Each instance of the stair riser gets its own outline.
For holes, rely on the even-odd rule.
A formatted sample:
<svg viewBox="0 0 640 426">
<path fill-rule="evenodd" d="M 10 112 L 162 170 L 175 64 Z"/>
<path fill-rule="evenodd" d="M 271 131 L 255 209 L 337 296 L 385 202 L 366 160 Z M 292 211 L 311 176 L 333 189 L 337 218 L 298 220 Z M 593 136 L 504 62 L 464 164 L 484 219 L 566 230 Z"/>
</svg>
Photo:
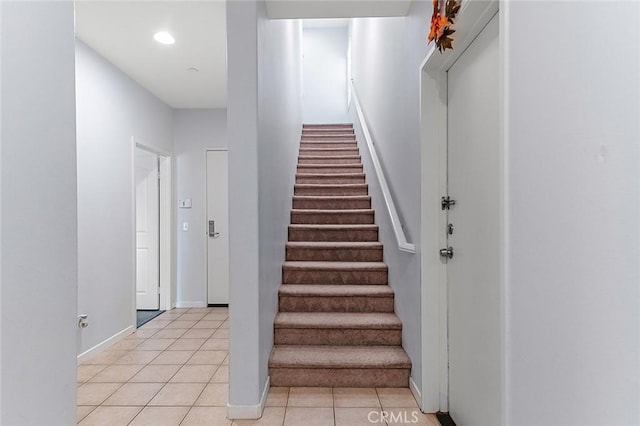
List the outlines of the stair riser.
<svg viewBox="0 0 640 426">
<path fill-rule="evenodd" d="M 374 216 L 373 212 L 369 213 L 302 213 L 291 212 L 291 224 L 374 224 Z"/>
<path fill-rule="evenodd" d="M 330 147 L 326 148 L 319 149 L 314 147 L 301 148 L 299 152 L 299 156 L 312 156 L 316 157 L 335 156 L 359 156 L 359 149 L 351 146 L 347 148 L 335 149 Z"/>
<path fill-rule="evenodd" d="M 324 209 L 328 210 L 351 209 L 371 209 L 371 199 L 366 199 L 300 199 L 293 199 L 293 209 Z"/>
<path fill-rule="evenodd" d="M 337 128 L 344 129 L 353 129 L 353 124 L 349 123 L 330 123 L 326 124 L 303 124 L 303 130 L 306 129 L 339 129 Z"/>
<path fill-rule="evenodd" d="M 340 131 L 342 132 L 334 131 L 329 132 L 325 131 L 316 131 L 314 130 L 310 132 L 306 130 L 302 132 L 301 140 L 314 139 L 330 139 L 334 138 L 354 140 L 356 139 L 356 135 L 352 132 L 348 132 Z"/>
<path fill-rule="evenodd" d="M 366 195 L 368 194 L 368 186 L 365 185 L 353 187 L 352 186 L 346 187 L 337 186 L 331 187 L 294 187 L 294 195 L 299 196 L 343 196 Z"/>
<path fill-rule="evenodd" d="M 296 182 L 294 183 L 301 184 L 365 184 L 365 175 L 341 176 L 330 175 L 322 176 L 312 176 L 296 175 Z"/>
<path fill-rule="evenodd" d="M 370 313 L 374 312 L 379 313 L 390 313 L 394 312 L 394 301 L 393 297 L 381 297 L 351 296 L 347 297 L 341 296 L 324 296 L 320 297 L 310 296 L 280 296 L 279 301 L 279 312 L 337 312 Z"/>
<path fill-rule="evenodd" d="M 387 369 L 375 368 L 350 368 L 346 369 L 322 368 L 270 368 L 269 373 L 271 386 L 289 387 L 300 387 L 304 386 L 319 387 L 409 387 L 409 380 L 410 368 Z"/>
<path fill-rule="evenodd" d="M 401 345 L 402 339 L 402 331 L 398 329 L 319 329 L 277 328 L 274 335 L 274 344 L 279 345 L 321 345 L 344 346 L 364 346 L 368 345 L 383 346 L 394 346 Z"/>
<path fill-rule="evenodd" d="M 352 156 L 345 158 L 312 158 L 298 157 L 298 165 L 328 164 L 348 164 L 361 163 L 361 159 L 360 156 Z"/>
<path fill-rule="evenodd" d="M 366 249 L 362 248 L 358 249 L 331 249 L 299 248 L 287 248 L 286 253 L 286 261 L 332 261 L 365 262 L 379 262 L 383 261 L 383 251 L 381 247 L 380 248 Z"/>
<path fill-rule="evenodd" d="M 302 136 L 326 135 L 339 134 L 354 134 L 354 129 L 303 129 Z"/>
<path fill-rule="evenodd" d="M 329 134 L 315 135 L 303 134 L 301 138 L 302 142 L 306 141 L 333 140 L 346 140 L 355 141 L 356 139 L 355 134 L 341 133 L 335 134 Z"/>
<path fill-rule="evenodd" d="M 336 149 L 340 148 L 345 149 L 357 149 L 357 145 L 355 142 L 343 141 L 336 141 L 332 142 L 322 141 L 306 142 L 302 141 L 300 146 L 301 150 L 319 148 L 332 149 Z"/>
<path fill-rule="evenodd" d="M 363 165 L 355 166 L 351 166 L 343 165 L 345 166 L 336 165 L 329 167 L 320 167 L 312 165 L 300 165 L 296 168 L 298 173 L 315 173 L 324 174 L 347 173 L 363 173 Z"/>
<path fill-rule="evenodd" d="M 342 270 L 291 270 L 283 269 L 283 284 L 355 284 L 386 285 L 388 281 L 387 271 L 374 271 Z"/>
<path fill-rule="evenodd" d="M 378 230 L 326 230 L 304 229 L 293 229 L 289 229 L 288 237 L 289 241 L 302 241 L 325 242 L 343 241 L 358 242 L 373 242 L 378 241 Z"/>
</svg>

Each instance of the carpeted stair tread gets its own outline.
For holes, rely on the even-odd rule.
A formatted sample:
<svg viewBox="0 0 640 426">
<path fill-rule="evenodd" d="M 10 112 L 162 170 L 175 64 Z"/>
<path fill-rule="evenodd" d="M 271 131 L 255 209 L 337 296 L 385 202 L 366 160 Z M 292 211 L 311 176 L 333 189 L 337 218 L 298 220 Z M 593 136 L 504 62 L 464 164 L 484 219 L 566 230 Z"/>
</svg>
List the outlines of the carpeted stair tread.
<svg viewBox="0 0 640 426">
<path fill-rule="evenodd" d="M 275 345 L 271 354 L 269 364 L 273 368 L 322 368 L 345 369 L 360 368 L 364 369 L 371 368 L 388 369 L 411 368 L 411 362 L 408 356 L 401 346 L 315 346 Z"/>
<path fill-rule="evenodd" d="M 346 261 L 284 261 L 282 270 L 283 284 L 330 284 L 343 285 L 347 284 L 356 285 L 368 284 L 373 285 L 388 285 L 388 269 L 386 264 L 382 262 Z"/>
<path fill-rule="evenodd" d="M 291 261 L 335 261 L 344 262 L 348 261 L 357 262 L 375 262 L 383 260 L 383 247 L 382 243 L 372 241 L 368 242 L 364 241 L 345 242 L 299 241 L 295 241 L 286 243 L 286 260 Z"/>
<path fill-rule="evenodd" d="M 359 297 L 363 296 L 379 298 L 395 296 L 393 290 L 390 286 L 372 285 L 342 285 L 320 284 L 315 285 L 311 284 L 304 285 L 288 284 L 282 284 L 279 290 L 280 296 L 303 297 L 303 296 L 314 297 Z"/>
<path fill-rule="evenodd" d="M 335 210 L 313 209 L 291 209 L 291 223 L 308 224 L 316 223 L 355 224 L 373 224 L 375 221 L 375 212 L 371 209 L 359 209 L 353 210 L 349 209 Z"/>
<path fill-rule="evenodd" d="M 370 213 L 374 213 L 374 209 L 349 209 L 345 210 L 339 209 L 291 209 L 291 213 L 304 214 L 353 214 Z"/>
<path fill-rule="evenodd" d="M 354 151 L 358 151 L 359 149 L 355 143 L 353 147 L 316 147 L 310 146 L 306 148 L 302 146 L 299 152 L 299 156 L 319 156 L 317 155 L 329 152 L 336 153 L 335 155 L 329 154 L 330 156 L 351 155 L 360 155 L 352 153 Z"/>
<path fill-rule="evenodd" d="M 327 242 L 336 241 L 378 241 L 378 226 L 374 224 L 317 224 L 291 224 L 288 228 L 289 241 L 323 241 Z"/>
<path fill-rule="evenodd" d="M 324 161 L 329 161 L 337 159 L 341 160 L 346 159 L 354 160 L 354 164 L 361 164 L 361 155 L 353 155 L 345 154 L 343 155 L 331 155 L 327 156 L 307 155 L 299 155 L 298 159 L 308 160 L 311 159 L 323 160 Z"/>
<path fill-rule="evenodd" d="M 304 123 L 303 125 L 303 129 L 326 128 L 342 127 L 343 128 L 353 128 L 353 123 Z"/>
<path fill-rule="evenodd" d="M 361 163 L 348 163 L 346 164 L 300 164 L 297 166 L 300 171 L 307 169 L 340 169 L 359 168 L 363 167 Z"/>
<path fill-rule="evenodd" d="M 320 210 L 325 209 L 338 209 L 342 210 L 357 209 L 371 209 L 371 196 L 366 194 L 356 195 L 328 195 L 324 194 L 320 195 L 301 195 L 295 194 L 293 197 L 293 209 L 316 209 Z"/>
<path fill-rule="evenodd" d="M 322 148 L 329 149 L 334 149 L 332 150 L 343 148 L 354 150 L 358 148 L 356 141 L 342 140 L 309 140 L 301 142 L 301 150 L 310 149 L 318 149 Z"/>
<path fill-rule="evenodd" d="M 378 231 L 378 226 L 374 224 L 291 224 L 288 228 L 311 230 L 373 230 Z"/>
<path fill-rule="evenodd" d="M 318 133 L 312 132 L 314 133 L 302 133 L 302 140 L 315 139 L 344 139 L 355 140 L 355 134 L 346 132 L 338 132 Z"/>
<path fill-rule="evenodd" d="M 372 329 L 376 330 L 385 329 L 402 329 L 402 323 L 395 313 L 347 313 L 333 312 L 329 313 L 321 312 L 281 312 L 276 315 L 274 322 L 274 328 L 317 329 Z"/>
<path fill-rule="evenodd" d="M 394 313 L 394 293 L 389 285 L 356 285 L 308 284 L 304 285 L 292 284 L 283 284 L 279 290 L 279 312 L 375 312 Z"/>
<path fill-rule="evenodd" d="M 329 174 L 333 175 L 337 174 L 354 173 L 363 173 L 363 168 L 362 164 L 299 164 L 297 167 L 297 172 L 305 174 Z"/>
<path fill-rule="evenodd" d="M 357 189 L 365 189 L 369 187 L 366 183 L 360 184 L 341 184 L 337 183 L 335 184 L 295 184 L 294 189 L 310 188 L 311 189 L 345 189 L 343 188 L 350 189 L 352 188 Z"/>
<path fill-rule="evenodd" d="M 333 177 L 342 177 L 344 178 L 357 177 L 355 176 L 364 178 L 365 174 L 361 172 L 357 172 L 355 173 L 337 173 L 330 176 Z M 296 173 L 296 177 L 319 177 L 323 178 L 328 176 L 326 174 L 312 173 Z"/>
<path fill-rule="evenodd" d="M 316 195 L 311 196 L 303 195 L 294 195 L 293 200 L 335 200 L 339 201 L 362 200 L 371 200 L 371 196 L 367 195 Z"/>
<path fill-rule="evenodd" d="M 283 264 L 283 268 L 287 270 L 334 270 L 375 271 L 386 271 L 388 267 L 384 262 L 340 262 L 308 261 L 285 261 Z"/>
<path fill-rule="evenodd" d="M 328 134 L 337 134 L 335 133 L 344 134 L 353 134 L 355 133 L 353 129 L 330 128 L 328 129 L 303 129 L 302 133 L 303 137 L 305 135 Z"/>
<path fill-rule="evenodd" d="M 319 155 L 330 153 L 331 154 L 336 154 L 338 150 L 344 149 L 349 150 L 348 154 L 357 154 L 359 149 L 355 141 L 318 141 L 310 142 L 306 141 L 301 143 L 301 154 L 304 150 L 315 149 L 325 149 L 325 152 L 318 152 Z"/>
<path fill-rule="evenodd" d="M 296 241 L 286 243 L 287 248 L 300 248 L 323 249 L 383 249 L 383 244 L 379 242 L 321 242 L 311 241 L 307 242 Z"/>
<path fill-rule="evenodd" d="M 305 184 L 305 183 L 310 184 L 314 183 L 321 184 L 360 183 L 365 184 L 365 173 L 334 173 L 330 174 L 316 173 L 296 173 L 295 177 L 296 179 L 296 183 Z"/>
<path fill-rule="evenodd" d="M 361 164 L 361 155 L 327 155 L 323 156 L 317 155 L 300 155 L 298 158 L 298 165 L 307 164 Z"/>
<path fill-rule="evenodd" d="M 339 148 L 338 147 L 330 148 L 309 148 L 300 150 L 300 156 L 324 157 L 349 156 L 359 155 L 359 148 L 355 147 Z"/>
<path fill-rule="evenodd" d="M 307 144 L 316 144 L 325 143 L 331 146 L 335 144 L 349 144 L 357 147 L 357 142 L 355 136 L 352 138 L 346 136 L 338 135 L 332 136 L 317 136 L 309 137 L 303 136 L 301 143 L 301 149 Z"/>
</svg>

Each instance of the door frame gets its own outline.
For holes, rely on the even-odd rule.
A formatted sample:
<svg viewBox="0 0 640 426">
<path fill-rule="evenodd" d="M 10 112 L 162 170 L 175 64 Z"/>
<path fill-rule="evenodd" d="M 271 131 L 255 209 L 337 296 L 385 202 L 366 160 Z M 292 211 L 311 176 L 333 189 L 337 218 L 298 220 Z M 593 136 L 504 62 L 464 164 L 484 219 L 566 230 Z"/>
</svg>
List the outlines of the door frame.
<svg viewBox="0 0 640 426">
<path fill-rule="evenodd" d="M 504 424 L 506 384 L 505 375 L 505 308 L 504 299 L 506 276 L 505 265 L 506 217 L 507 186 L 505 177 L 506 127 L 506 80 L 508 75 L 505 68 L 506 42 L 505 38 L 508 9 L 508 2 L 491 0 L 487 1 L 463 1 L 461 10 L 455 24 L 454 49 L 439 54 L 435 46 L 428 52 L 419 69 L 421 158 L 421 239 L 423 246 L 421 253 L 422 382 L 421 407 L 423 412 L 449 412 L 448 355 L 448 312 L 446 263 L 441 260 L 438 250 L 446 245 L 446 215 L 442 214 L 439 198 L 447 193 L 447 71 L 465 51 L 495 15 L 499 14 L 499 106 L 500 128 L 499 153 L 500 180 L 499 197 L 501 251 L 498 255 L 500 259 L 500 285 L 501 359 L 501 423 Z"/>
<path fill-rule="evenodd" d="M 159 159 L 159 195 L 160 199 L 159 214 L 160 233 L 159 237 L 160 245 L 159 249 L 160 277 L 160 297 L 159 310 L 169 310 L 174 307 L 173 292 L 173 273 L 175 269 L 174 260 L 173 212 L 171 208 L 173 204 L 172 165 L 172 158 L 170 153 L 144 144 L 131 137 L 131 149 L 132 171 L 131 175 L 132 189 L 132 206 L 134 261 L 135 266 L 136 228 L 136 193 L 135 170 L 135 152 L 136 148 L 144 150 L 157 155 Z M 132 324 L 135 330 L 137 324 L 136 287 L 136 270 L 134 266 L 133 275 L 133 284 L 132 288 L 133 296 Z"/>
<path fill-rule="evenodd" d="M 208 243 L 209 239 L 208 234 L 208 165 L 207 152 L 227 152 L 227 163 L 228 161 L 228 148 L 208 148 L 204 150 L 204 167 L 205 175 L 204 196 L 203 198 L 204 202 L 203 223 L 206 235 L 204 241 L 205 264 L 204 267 L 206 283 L 205 284 L 205 293 L 204 298 L 205 306 L 209 306 L 208 300 L 209 292 L 209 286 L 208 277 L 209 271 L 209 250 Z M 227 186 L 229 183 L 227 180 Z"/>
</svg>

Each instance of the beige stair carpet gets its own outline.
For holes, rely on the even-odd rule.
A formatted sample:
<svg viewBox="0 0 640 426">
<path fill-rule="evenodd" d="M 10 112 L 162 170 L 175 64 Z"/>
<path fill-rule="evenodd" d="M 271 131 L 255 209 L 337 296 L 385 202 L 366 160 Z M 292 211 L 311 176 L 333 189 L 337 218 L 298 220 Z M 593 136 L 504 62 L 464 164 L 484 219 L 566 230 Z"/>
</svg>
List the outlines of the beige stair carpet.
<svg viewBox="0 0 640 426">
<path fill-rule="evenodd" d="M 378 238 L 378 231 L 355 134 L 351 124 L 328 124 L 324 125 L 303 125 L 286 251 L 279 297 L 279 310 L 274 323 L 274 346 L 269 363 L 271 386 L 391 387 L 408 387 L 411 361 L 402 347 L 402 323 L 394 311 L 394 292 L 388 284 L 388 267 L 383 261 L 383 247 Z"/>
</svg>

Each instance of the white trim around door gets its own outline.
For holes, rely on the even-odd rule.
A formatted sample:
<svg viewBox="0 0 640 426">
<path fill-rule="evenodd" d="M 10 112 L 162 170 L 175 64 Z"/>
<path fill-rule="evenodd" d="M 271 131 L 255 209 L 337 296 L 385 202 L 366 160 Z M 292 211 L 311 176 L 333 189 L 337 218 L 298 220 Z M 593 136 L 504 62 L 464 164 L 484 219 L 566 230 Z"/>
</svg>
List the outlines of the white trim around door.
<svg viewBox="0 0 640 426">
<path fill-rule="evenodd" d="M 133 230 L 133 244 L 135 249 L 136 238 L 135 233 L 135 210 L 136 206 L 135 183 L 135 152 L 136 148 L 156 154 L 159 159 L 159 192 L 160 216 L 159 220 L 160 238 L 159 256 L 160 260 L 160 296 L 159 309 L 168 311 L 174 307 L 173 292 L 173 272 L 175 268 L 173 221 L 173 171 L 171 154 L 136 141 L 132 136 L 131 141 L 132 179 Z M 134 268 L 133 285 L 132 291 L 134 303 L 132 315 L 132 324 L 135 330 L 137 319 L 135 301 L 136 290 L 135 285 L 136 276 Z"/>
<path fill-rule="evenodd" d="M 441 53 L 432 47 L 420 67 L 421 170 L 422 218 L 421 240 L 424 244 L 421 252 L 422 288 L 422 394 L 421 407 L 424 412 L 447 412 L 449 408 L 448 358 L 447 281 L 446 265 L 440 258 L 439 249 L 446 246 L 446 216 L 441 212 L 440 197 L 446 194 L 447 180 L 447 71 L 456 61 L 495 15 L 499 12 L 500 28 L 499 50 L 500 54 L 500 130 L 500 211 L 505 212 L 504 150 L 505 146 L 504 117 L 505 109 L 505 86 L 504 57 L 506 53 L 503 27 L 504 17 L 508 10 L 503 2 L 491 1 L 468 1 L 462 3 L 462 8 L 456 20 L 454 49 Z M 504 262 L 501 266 L 501 345 L 500 352 L 504 357 Z M 501 362 L 502 403 L 501 416 L 504 420 L 505 367 L 503 358 Z M 505 220 L 502 216 L 500 242 L 505 242 Z M 503 263 L 505 253 L 501 251 L 499 255 Z"/>
</svg>

